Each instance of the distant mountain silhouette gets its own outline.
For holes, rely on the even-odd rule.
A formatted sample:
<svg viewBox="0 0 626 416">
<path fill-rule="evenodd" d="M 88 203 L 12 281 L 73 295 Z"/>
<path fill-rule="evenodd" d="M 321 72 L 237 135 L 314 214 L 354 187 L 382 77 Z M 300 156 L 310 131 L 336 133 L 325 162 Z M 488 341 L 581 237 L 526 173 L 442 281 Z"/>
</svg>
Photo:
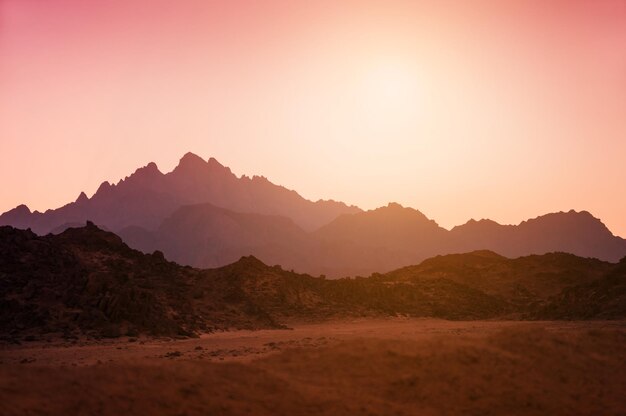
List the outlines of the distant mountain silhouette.
<svg viewBox="0 0 626 416">
<path fill-rule="evenodd" d="M 263 177 L 237 177 L 213 158 L 206 161 L 188 152 L 172 172 L 163 175 L 153 162 L 114 185 L 104 182 L 90 199 L 82 192 L 76 201 L 55 210 L 32 212 L 23 204 L 1 215 L 0 224 L 24 229 L 29 228 L 38 234 L 59 233 L 67 228 L 83 225 L 89 218 L 100 227 L 117 233 L 132 247 L 148 253 L 158 249 L 169 259 L 197 267 L 219 267 L 234 261 L 243 256 L 254 255 L 268 264 L 279 264 L 286 268 L 315 275 L 324 274 L 332 277 L 368 275 L 374 272 L 385 272 L 419 262 L 431 256 L 480 250 L 490 250 L 509 257 L 515 257 L 553 252 L 562 252 L 614 262 L 626 255 L 626 240 L 613 235 L 601 221 L 585 211 L 552 213 L 514 225 L 502 225 L 490 220 L 470 221 L 449 231 L 417 210 L 392 203 L 384 207 L 365 212 L 356 207 L 333 201 L 308 201 L 295 192 L 273 184 Z"/>
<path fill-rule="evenodd" d="M 277 216 L 238 213 L 206 204 L 182 207 L 164 221 L 154 233 L 139 227 L 130 227 L 120 230 L 119 234 L 131 246 L 146 252 L 162 250 L 170 260 L 199 267 L 218 267 L 233 261 L 244 255 L 254 255 L 269 264 L 279 264 L 287 268 L 318 275 L 323 274 L 334 277 L 349 275 L 368 275 L 375 271 L 385 271 L 421 260 L 431 255 L 439 254 L 448 232 L 416 210 L 392 203 L 385 207 L 355 215 L 344 214 L 329 224 L 312 233 L 305 232 L 289 219 Z"/>
<path fill-rule="evenodd" d="M 441 245 L 448 231 L 438 226 L 436 222 L 427 218 L 423 213 L 411 208 L 405 208 L 396 203 L 389 203 L 387 206 L 354 215 L 342 215 L 314 233 L 323 240 L 347 241 L 375 246 L 384 246 L 396 250 L 417 250 L 426 252 L 433 245 Z"/>
<path fill-rule="evenodd" d="M 480 249 L 488 249 L 496 251 L 500 254 L 511 257 L 560 251 L 586 257 L 593 257 L 612 262 L 618 262 L 626 253 L 626 240 L 613 235 L 603 223 L 586 211 L 577 212 L 572 210 L 568 212 L 552 213 L 525 221 L 516 226 L 510 225 L 501 225 L 490 220 L 470 221 L 464 225 L 453 228 L 450 232 L 452 243 L 451 249 L 457 252 L 463 252 Z"/>
<path fill-rule="evenodd" d="M 558 252 L 563 252 L 615 262 L 626 254 L 626 240 L 613 236 L 603 224 L 588 213 L 557 213 L 524 222 L 517 226 L 504 226 L 491 221 L 471 221 L 448 232 L 418 211 L 392 203 L 385 207 L 355 214 L 344 214 L 314 232 L 306 232 L 289 219 L 277 216 L 238 213 L 206 204 L 182 207 L 164 221 L 155 232 L 138 227 L 128 227 L 120 231 L 122 238 L 131 246 L 148 253 L 157 249 L 164 252 L 169 259 L 198 267 L 218 267 L 233 261 L 244 255 L 254 255 L 268 264 L 279 264 L 286 268 L 315 275 L 324 274 L 332 277 L 368 275 L 374 272 L 386 272 L 410 264 L 416 264 L 431 256 L 480 250 L 490 250 L 511 257 Z"/>
<path fill-rule="evenodd" d="M 592 257 L 611 262 L 616 262 L 626 255 L 626 240 L 613 235 L 601 221 L 585 211 L 579 212 L 572 211 L 549 214 L 514 225 L 501 225 L 491 220 L 471 221 L 448 232 L 418 211 L 393 204 L 371 211 L 341 216 L 314 233 L 334 254 L 333 266 L 339 267 L 346 264 L 368 266 L 368 270 L 383 272 L 410 264 L 415 264 L 429 257 L 440 254 L 461 253 L 479 250 L 491 250 L 507 257 L 516 257 L 554 252 L 565 252 L 584 257 Z"/>
<path fill-rule="evenodd" d="M 57 209 L 44 212 L 31 212 L 24 204 L 1 215 L 0 225 L 10 225 L 20 228 L 29 228 L 39 234 L 62 230 L 65 225 L 84 223 L 87 219 L 116 232 L 128 226 L 137 226 L 154 231 L 165 218 L 184 205 L 207 203 L 239 212 L 281 215 L 290 218 L 304 229 L 311 230 L 329 222 L 341 214 L 359 212 L 360 208 L 333 201 L 310 201 L 303 198 L 294 191 L 273 184 L 264 177 L 237 177 L 231 171 L 212 158 L 206 161 L 194 154 L 186 153 L 172 172 L 163 175 L 154 162 L 138 169 L 131 175 L 114 185 L 104 181 L 90 199 L 82 192 L 76 201 Z"/>
<path fill-rule="evenodd" d="M 406 208 L 396 203 L 391 203 L 384 207 L 351 215 L 342 215 L 313 233 L 319 249 L 320 263 L 325 265 L 329 275 L 349 274 L 354 275 L 367 275 L 373 272 L 385 272 L 409 264 L 413 264 L 433 255 L 446 253 L 444 248 L 447 230 L 438 226 L 436 222 L 427 218 L 423 213 L 411 208 Z"/>
<path fill-rule="evenodd" d="M 122 229 L 119 234 L 131 247 L 138 248 L 145 252 L 151 252 L 158 249 L 164 252 L 170 260 L 185 264 L 190 264 L 200 267 L 216 267 L 231 263 L 242 257 L 242 253 L 252 254 L 267 260 L 272 264 L 301 264 L 305 255 L 305 247 L 308 242 L 308 234 L 299 227 L 289 218 L 278 216 L 235 212 L 208 204 L 201 204 L 181 207 L 163 221 L 156 231 L 152 232 L 136 226 Z"/>
</svg>

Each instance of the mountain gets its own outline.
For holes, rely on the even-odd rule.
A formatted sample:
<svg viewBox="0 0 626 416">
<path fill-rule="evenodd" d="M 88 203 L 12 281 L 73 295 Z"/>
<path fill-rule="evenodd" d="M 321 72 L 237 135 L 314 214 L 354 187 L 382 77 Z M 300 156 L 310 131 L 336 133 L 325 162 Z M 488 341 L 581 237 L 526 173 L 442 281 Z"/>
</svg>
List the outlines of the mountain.
<svg viewBox="0 0 626 416">
<path fill-rule="evenodd" d="M 162 253 L 145 254 L 129 248 L 117 235 L 102 230 L 89 222 L 85 227 L 68 229 L 57 235 L 38 236 L 32 232 L 5 226 L 0 228 L 0 336 L 7 339 L 46 334 L 62 334 L 67 337 L 83 334 L 98 337 L 145 333 L 153 335 L 187 335 L 219 329 L 238 328 L 276 328 L 281 326 L 279 320 L 296 317 L 317 320 L 335 316 L 388 315 L 399 311 L 420 316 L 482 318 L 504 311 L 504 303 L 474 290 L 445 281 L 416 285 L 398 285 L 390 287 L 374 279 L 356 280 L 344 279 L 332 281 L 286 271 L 279 266 L 270 267 L 253 257 L 244 257 L 232 264 L 218 269 L 202 270 L 177 265 L 164 259 Z"/>
<path fill-rule="evenodd" d="M 472 288 L 507 301 L 515 310 L 528 312 L 549 301 L 552 297 L 560 295 L 566 288 L 581 287 L 600 281 L 608 281 L 605 277 L 616 269 L 615 264 L 591 258 L 584 258 L 565 253 L 554 253 L 527 256 L 511 259 L 489 251 L 484 250 L 467 253 L 439 256 L 428 259 L 417 265 L 399 269 L 384 275 L 390 281 L 399 282 L 447 279 Z M 622 273 L 620 280 L 625 281 L 626 273 Z M 601 310 L 603 306 L 598 302 L 598 306 Z"/>
<path fill-rule="evenodd" d="M 389 271 L 410 264 L 416 264 L 429 257 L 454 253 L 463 253 L 480 250 L 489 250 L 508 257 L 516 257 L 557 252 L 571 253 L 583 257 L 590 257 L 615 263 L 626 255 L 626 240 L 613 235 L 603 223 L 586 211 L 580 212 L 571 211 L 550 214 L 523 222 L 518 225 L 502 225 L 490 220 L 470 221 L 449 231 L 439 226 L 417 210 L 392 203 L 387 206 L 371 211 L 342 215 L 312 234 L 317 241 L 320 264 L 325 264 L 329 270 L 350 271 L 361 265 L 360 274 Z"/>
<path fill-rule="evenodd" d="M 181 207 L 165 220 L 154 233 L 139 227 L 130 227 L 120 230 L 119 235 L 131 246 L 146 252 L 162 250 L 168 259 L 197 267 L 217 267 L 235 261 L 241 256 L 252 255 L 269 264 L 279 264 L 286 268 L 317 275 L 323 274 L 332 277 L 351 275 L 368 275 L 375 271 L 386 271 L 408 264 L 413 264 L 439 252 L 448 232 L 416 210 L 391 203 L 385 207 L 353 215 L 345 214 L 315 232 L 309 233 L 300 228 L 292 221 L 284 217 L 256 214 L 238 213 L 208 204 L 204 204 Z"/>
<path fill-rule="evenodd" d="M 88 223 L 86 227 L 68 229 L 60 234 L 40 237 L 30 231 L 0 226 L 0 337 L 14 341 L 26 336 L 35 337 L 45 334 L 57 334 L 72 337 L 81 334 L 97 337 L 140 334 L 188 336 L 217 329 L 240 328 L 278 328 L 285 319 L 321 320 L 334 317 L 407 315 L 453 319 L 518 318 L 533 319 L 623 319 L 626 276 L 626 257 L 618 265 L 562 253 L 511 259 L 486 251 L 435 257 L 421 263 L 385 274 L 375 274 L 367 278 L 328 280 L 287 271 L 279 266 L 268 266 L 251 255 L 221 268 L 202 270 L 182 266 L 164 259 L 162 253 L 145 254 L 129 248 L 118 236 Z"/>
<path fill-rule="evenodd" d="M 535 312 L 534 316 L 543 319 L 570 319 L 574 320 L 591 319 L 622 319 L 626 314 L 626 257 L 624 257 L 617 266 L 610 271 L 604 278 L 593 280 L 582 284 L 567 288 L 560 293 L 552 297 Z"/>
<path fill-rule="evenodd" d="M 58 235 L 39 236 L 29 231 L 18 230 L 11 227 L 0 227 L 0 331 L 2 335 L 54 333 L 68 336 L 80 333 L 95 336 L 117 336 L 121 334 L 182 335 L 210 331 L 216 328 L 270 328 L 279 326 L 271 318 L 256 309 L 236 287 L 221 288 L 221 284 L 201 271 L 166 261 L 160 252 L 149 255 L 128 248 L 119 237 L 89 224 L 84 228 L 70 228 Z"/>
<path fill-rule="evenodd" d="M 626 258 L 616 264 L 559 253 L 510 259 L 485 251 L 431 258 L 418 265 L 364 278 L 329 280 L 283 270 L 280 266 L 268 266 L 251 255 L 221 268 L 203 270 L 186 267 L 165 260 L 161 252 L 145 254 L 130 248 L 116 235 L 88 223 L 86 227 L 68 229 L 60 234 L 40 237 L 30 231 L 0 226 L 0 337 L 11 340 L 44 334 L 62 334 L 67 337 L 83 334 L 97 337 L 140 334 L 188 336 L 217 329 L 240 328 L 278 328 L 284 319 L 320 320 L 335 317 L 358 316 L 394 316 L 398 314 L 458 319 L 512 318 L 517 317 L 538 319 L 601 318 L 624 319 L 626 312 L 623 305 L 626 276 Z"/>
<path fill-rule="evenodd" d="M 208 204 L 201 204 L 181 207 L 163 221 L 154 233 L 139 227 L 127 227 L 118 233 L 130 246 L 138 248 L 145 252 L 160 250 L 167 254 L 167 258 L 173 261 L 205 268 L 217 267 L 234 262 L 243 256 L 254 255 L 271 264 L 297 264 L 302 266 L 306 260 L 305 247 L 308 243 L 308 234 L 287 217 L 235 212 Z"/>
<path fill-rule="evenodd" d="M 146 252 L 161 250 L 168 259 L 198 267 L 218 267 L 237 260 L 240 256 L 253 255 L 268 264 L 279 264 L 286 268 L 315 275 L 323 274 L 332 277 L 368 275 L 375 272 L 386 272 L 412 264 L 416 264 L 431 256 L 482 250 L 490 250 L 509 257 L 515 257 L 556 252 L 563 252 L 615 262 L 626 254 L 626 240 L 616 237 L 597 219 L 585 212 L 555 213 L 524 222 L 519 225 L 501 225 L 489 220 L 473 221 L 448 231 L 416 210 L 392 203 L 387 206 L 364 212 L 342 215 L 314 232 L 307 232 L 286 217 L 258 214 L 240 213 L 206 204 L 183 206 L 165 219 L 154 232 L 135 226 L 122 229 L 119 234 L 130 246 Z"/>
<path fill-rule="evenodd" d="M 263 177 L 237 177 L 227 168 L 212 158 L 207 161 L 191 153 L 186 153 L 172 172 L 163 174 L 153 162 L 113 185 L 105 181 L 90 199 L 83 193 L 73 202 L 55 210 L 32 212 L 24 204 L 0 215 L 0 224 L 31 230 L 41 235 L 51 232 L 57 234 L 69 227 L 83 226 L 89 219 L 103 229 L 118 233 L 129 246 L 147 253 L 160 249 L 169 260 L 201 268 L 225 266 L 243 256 L 253 255 L 268 264 L 279 264 L 286 268 L 315 275 L 323 274 L 332 277 L 368 275 L 375 272 L 386 272 L 419 262 L 432 256 L 488 249 L 510 258 L 561 251 L 615 263 L 626 254 L 626 240 L 613 235 L 601 221 L 585 211 L 552 213 L 525 221 L 517 225 L 502 225 L 490 220 L 470 221 L 448 231 L 419 211 L 394 203 L 368 211 L 334 201 L 308 201 L 295 192 L 273 184 Z"/>
<path fill-rule="evenodd" d="M 315 232 L 317 237 L 326 241 L 341 241 L 364 244 L 375 247 L 384 247 L 394 250 L 420 251 L 426 254 L 431 246 L 439 246 L 445 239 L 447 231 L 437 225 L 435 221 L 429 219 L 423 214 L 415 209 L 403 207 L 396 203 L 390 203 L 385 207 L 350 215 L 345 214 L 340 216 Z"/>
<path fill-rule="evenodd" d="M 451 249 L 457 252 L 462 252 L 480 249 L 487 249 L 494 250 L 503 255 L 511 257 L 560 251 L 586 257 L 593 257 L 613 262 L 619 261 L 626 253 L 626 240 L 613 235 L 603 223 L 586 211 L 578 212 L 572 210 L 568 212 L 552 213 L 525 221 L 516 226 L 510 225 L 502 225 L 489 220 L 476 221 L 472 220 L 465 224 L 454 228 L 450 231 Z"/>
<path fill-rule="evenodd" d="M 342 215 L 313 233 L 318 245 L 318 252 L 321 263 L 327 266 L 331 275 L 333 269 L 353 274 L 362 274 L 367 275 L 373 272 L 383 272 L 409 264 L 414 264 L 432 255 L 440 254 L 448 232 L 417 210 L 403 207 L 396 203 L 391 203 L 386 206 L 374 210 L 348 215 Z"/>
<path fill-rule="evenodd" d="M 88 219 L 115 232 L 132 225 L 151 230 L 158 228 L 162 221 L 181 206 L 206 203 L 243 213 L 254 213 L 284 216 L 290 218 L 304 229 L 313 230 L 342 214 L 359 212 L 359 208 L 334 201 L 322 201 L 312 202 L 303 198 L 295 192 L 274 184 L 262 176 L 237 177 L 229 169 L 212 158 L 206 161 L 191 153 L 186 153 L 172 172 L 163 174 L 153 162 L 139 169 L 115 185 L 104 181 L 90 199 L 82 192 L 77 200 L 57 209 L 44 212 L 32 212 L 23 204 L 0 216 L 0 225 L 10 225 L 24 229 L 29 228 L 39 235 L 61 230 L 72 224 L 85 223 Z"/>
</svg>

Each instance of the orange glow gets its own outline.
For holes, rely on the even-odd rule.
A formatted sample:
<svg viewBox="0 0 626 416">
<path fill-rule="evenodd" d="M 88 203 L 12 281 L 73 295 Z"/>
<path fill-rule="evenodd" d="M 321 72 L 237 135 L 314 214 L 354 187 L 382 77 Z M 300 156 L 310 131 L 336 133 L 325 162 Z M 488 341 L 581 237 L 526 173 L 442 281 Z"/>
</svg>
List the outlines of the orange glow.
<svg viewBox="0 0 626 416">
<path fill-rule="evenodd" d="M 103 180 L 116 181 L 152 160 L 168 172 L 186 151 L 217 159 L 238 174 L 260 174 L 307 197 L 341 200 L 368 209 L 394 201 L 417 208 L 447 228 L 473 217 L 512 223 L 553 211 L 587 210 L 603 220 L 614 233 L 626 237 L 626 163 L 626 3 L 622 1 L 329 1 L 160 1 L 2 0 L 0 10 L 0 213 L 22 203 L 42 211 L 74 200 L 82 190 L 91 196 Z"/>
</svg>

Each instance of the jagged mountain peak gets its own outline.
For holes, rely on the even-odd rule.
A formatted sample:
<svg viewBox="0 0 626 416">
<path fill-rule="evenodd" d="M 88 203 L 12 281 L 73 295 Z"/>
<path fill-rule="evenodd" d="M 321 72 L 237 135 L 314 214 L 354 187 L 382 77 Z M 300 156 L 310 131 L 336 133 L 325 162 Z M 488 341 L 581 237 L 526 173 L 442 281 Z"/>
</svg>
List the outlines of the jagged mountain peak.
<svg viewBox="0 0 626 416">
<path fill-rule="evenodd" d="M 144 166 L 136 169 L 134 173 L 122 180 L 117 184 L 118 186 L 123 184 L 127 186 L 131 184 L 136 187 L 137 186 L 152 186 L 156 185 L 164 175 L 159 169 L 155 162 L 151 162 Z"/>
<path fill-rule="evenodd" d="M 394 202 L 391 202 L 384 206 L 364 212 L 361 216 L 373 218 L 379 218 L 383 221 L 403 221 L 420 222 L 438 226 L 436 222 L 430 219 L 420 211 L 414 208 L 409 207 L 405 207 L 398 203 Z"/>
<path fill-rule="evenodd" d="M 191 162 L 206 163 L 207 163 L 205 160 L 196 154 L 192 152 L 186 152 L 181 158 L 179 163 L 182 164 Z"/>
<path fill-rule="evenodd" d="M 541 215 L 521 222 L 520 224 L 531 222 L 537 220 L 549 220 L 555 218 L 582 219 L 585 220 L 595 220 L 599 221 L 599 219 L 594 216 L 588 211 L 584 210 L 578 211 L 572 209 L 568 211 L 563 211 L 553 212 Z"/>
<path fill-rule="evenodd" d="M 150 176 L 161 176 L 162 174 L 155 162 L 150 162 L 145 166 L 138 169 L 137 169 L 133 175 Z"/>
<path fill-rule="evenodd" d="M 208 162 L 203 159 L 199 156 L 191 152 L 187 152 L 179 161 L 177 166 L 173 171 L 182 170 L 202 168 L 206 168 L 208 166 Z"/>
<path fill-rule="evenodd" d="M 187 152 L 180 160 L 178 165 L 168 175 L 178 179 L 176 180 L 186 180 L 190 178 L 196 178 L 193 180 L 200 180 L 204 178 L 207 180 L 220 178 L 227 180 L 234 180 L 236 177 L 229 168 L 223 165 L 216 159 L 212 157 L 206 161 L 194 153 Z"/>
<path fill-rule="evenodd" d="M 562 211 L 554 213 L 550 213 L 543 215 L 524 221 L 519 224 L 520 227 L 547 227 L 572 228 L 577 228 L 589 230 L 594 229 L 600 232 L 607 232 L 613 235 L 603 222 L 598 218 L 594 216 L 589 212 L 585 210 L 581 211 L 570 210 L 566 212 Z"/>
<path fill-rule="evenodd" d="M 485 224 L 496 225 L 500 225 L 499 223 L 493 220 L 489 219 L 482 218 L 478 220 L 472 218 L 465 223 L 467 224 Z"/>
<path fill-rule="evenodd" d="M 85 202 L 89 200 L 89 199 L 85 193 L 86 192 L 81 192 L 77 198 L 75 202 L 76 204 L 80 204 Z"/>
<path fill-rule="evenodd" d="M 253 255 L 250 255 L 246 256 L 242 256 L 235 264 L 241 265 L 243 266 L 259 268 L 259 267 L 264 268 L 268 267 L 267 266 L 267 265 L 259 259 Z"/>
<path fill-rule="evenodd" d="M 21 204 L 6 213 L 10 213 L 18 215 L 23 214 L 29 214 L 32 212 L 31 211 L 28 206 L 24 204 Z"/>
<path fill-rule="evenodd" d="M 101 184 L 97 190 L 96 193 L 96 195 L 108 192 L 109 191 L 115 186 L 110 183 L 111 182 L 105 181 L 101 183 Z"/>
<path fill-rule="evenodd" d="M 30 218 L 37 212 L 32 213 L 28 206 L 22 204 L 0 215 L 0 225 L 12 225 L 18 228 L 25 229 L 30 227 Z"/>
<path fill-rule="evenodd" d="M 154 162 L 150 162 L 115 184 L 104 180 L 91 199 L 85 196 L 58 209 L 51 209 L 42 214 L 33 214 L 20 208 L 2 215 L 0 223 L 27 228 L 31 226 L 36 233 L 46 234 L 66 224 L 76 224 L 92 218 L 112 230 L 117 231 L 129 226 L 139 226 L 154 231 L 162 221 L 183 205 L 209 203 L 239 212 L 246 212 L 287 216 L 307 230 L 316 229 L 344 213 L 352 213 L 359 210 L 338 202 L 317 204 L 302 197 L 296 192 L 272 183 L 266 177 L 254 176 L 250 179 L 239 178 L 214 158 L 206 160 L 189 151 L 180 160 L 177 166 L 169 173 L 163 174 Z"/>
<path fill-rule="evenodd" d="M 484 219 L 476 220 L 472 218 L 465 223 L 461 225 L 456 226 L 451 229 L 452 232 L 458 232 L 470 230 L 490 229 L 490 230 L 502 228 L 511 226 L 503 225 L 497 222 L 490 219 Z"/>
<path fill-rule="evenodd" d="M 219 162 L 216 158 L 212 157 L 210 157 L 207 162 L 210 167 L 217 168 L 226 169 L 230 170 L 230 169 Z"/>
<path fill-rule="evenodd" d="M 391 209 L 403 209 L 406 207 L 404 207 L 400 204 L 396 202 L 389 202 L 386 208 Z"/>
</svg>

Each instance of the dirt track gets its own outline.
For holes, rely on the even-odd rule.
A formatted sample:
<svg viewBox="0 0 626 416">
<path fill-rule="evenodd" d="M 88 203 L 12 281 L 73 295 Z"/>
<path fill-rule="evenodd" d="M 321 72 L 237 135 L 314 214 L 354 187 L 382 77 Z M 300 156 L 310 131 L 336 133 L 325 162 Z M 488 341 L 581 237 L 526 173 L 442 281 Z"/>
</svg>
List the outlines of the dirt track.
<svg viewBox="0 0 626 416">
<path fill-rule="evenodd" d="M 438 320 L 397 318 L 385 320 L 357 320 L 301 325 L 294 322 L 292 330 L 222 332 L 186 340 L 82 341 L 60 344 L 41 342 L 2 347 L 0 353 L 0 414 L 170 414 L 174 415 L 227 414 L 399 414 L 626 414 L 626 322 L 517 322 L 489 321 L 455 322 Z"/>
</svg>

